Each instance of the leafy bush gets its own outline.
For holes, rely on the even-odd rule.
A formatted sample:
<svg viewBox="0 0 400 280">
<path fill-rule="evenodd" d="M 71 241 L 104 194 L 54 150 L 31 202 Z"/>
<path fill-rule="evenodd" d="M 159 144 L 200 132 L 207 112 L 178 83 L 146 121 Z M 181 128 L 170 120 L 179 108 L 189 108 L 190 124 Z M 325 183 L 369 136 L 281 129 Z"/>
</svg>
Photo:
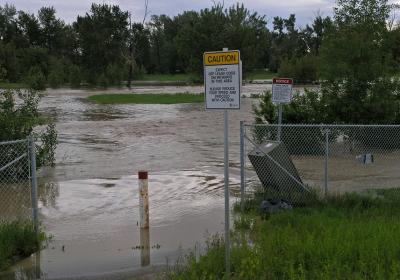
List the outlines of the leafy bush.
<svg viewBox="0 0 400 280">
<path fill-rule="evenodd" d="M 51 72 L 48 77 L 48 81 L 51 88 L 58 88 L 63 82 L 63 78 L 62 73 L 58 72 Z"/>
<path fill-rule="evenodd" d="M 7 73 L 7 69 L 0 65 L 0 81 L 6 81 Z"/>
<path fill-rule="evenodd" d="M 31 67 L 25 79 L 25 83 L 27 84 L 29 88 L 36 90 L 42 90 L 46 89 L 46 79 L 43 73 L 39 67 Z"/>
<path fill-rule="evenodd" d="M 306 55 L 299 58 L 295 58 L 288 60 L 287 59 L 283 60 L 278 71 L 279 77 L 284 77 L 293 78 L 295 83 L 311 83 L 317 81 L 317 57 L 310 55 Z"/>
<path fill-rule="evenodd" d="M 76 88 L 80 87 L 81 83 L 81 78 L 82 72 L 79 66 L 75 65 L 71 65 L 69 69 L 69 82 L 71 87 Z"/>
<path fill-rule="evenodd" d="M 36 126 L 44 124 L 44 121 L 48 123 L 46 131 L 34 134 L 36 138 L 41 139 L 41 143 L 37 145 L 37 155 L 38 167 L 45 165 L 50 165 L 54 164 L 54 155 L 57 142 L 57 135 L 54 124 L 49 119 L 45 119 L 38 113 L 38 106 L 41 96 L 38 91 L 32 90 L 8 89 L 10 90 L 2 90 L 0 97 L 0 141 L 6 141 L 22 139 L 26 139 L 33 131 Z M 20 99 L 22 101 L 17 103 L 16 98 Z"/>
<path fill-rule="evenodd" d="M 102 82 L 103 77 L 100 77 L 100 85 L 102 86 L 107 87 L 108 84 L 109 85 L 120 85 L 121 82 L 123 78 L 124 72 L 123 66 L 122 68 L 121 65 L 113 64 L 111 64 L 107 66 L 106 70 L 106 74 L 105 74 L 108 81 L 107 84 L 106 86 L 104 86 L 103 81 Z"/>
<path fill-rule="evenodd" d="M 283 106 L 283 116 L 282 120 L 284 124 L 296 124 L 319 123 L 323 122 L 325 117 L 324 107 L 319 92 L 306 89 L 303 95 L 298 92 L 294 94 L 292 102 Z M 282 127 L 281 139 L 285 144 L 290 154 L 321 154 L 323 151 L 322 143 L 324 135 L 319 127 L 310 127 L 302 128 Z M 262 97 L 258 105 L 253 106 L 253 110 L 256 116 L 256 122 L 261 123 L 278 124 L 277 106 L 272 101 L 272 96 L 270 91 L 266 91 Z M 258 143 L 268 140 L 276 140 L 277 134 L 277 127 L 256 127 L 254 131 L 254 137 Z"/>
<path fill-rule="evenodd" d="M 65 80 L 65 75 L 64 70 L 65 68 L 64 63 L 65 63 L 62 59 L 58 59 L 53 57 L 50 60 L 50 72 L 48 76 L 48 81 L 49 85 L 53 88 L 57 88 L 64 84 Z"/>
<path fill-rule="evenodd" d="M 107 77 L 103 72 L 99 77 L 97 81 L 97 84 L 102 87 L 105 88 L 107 88 L 109 85 L 109 81 Z"/>
</svg>

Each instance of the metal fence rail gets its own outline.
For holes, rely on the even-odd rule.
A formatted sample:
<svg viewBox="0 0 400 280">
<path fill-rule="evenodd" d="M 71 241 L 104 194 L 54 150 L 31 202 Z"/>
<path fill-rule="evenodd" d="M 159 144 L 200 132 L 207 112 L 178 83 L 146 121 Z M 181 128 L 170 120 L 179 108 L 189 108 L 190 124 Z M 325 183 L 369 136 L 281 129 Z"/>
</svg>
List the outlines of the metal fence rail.
<svg viewBox="0 0 400 280">
<path fill-rule="evenodd" d="M 0 142 L 0 221 L 32 221 L 37 229 L 38 220 L 37 217 L 37 194 L 36 171 L 36 162 L 34 142 L 32 137 L 22 140 Z"/>
<path fill-rule="evenodd" d="M 315 194 L 319 196 L 349 192 L 369 192 L 377 194 L 388 189 L 400 193 L 400 126 L 396 125 L 293 125 L 289 124 L 281 125 L 280 139 L 277 125 L 261 124 L 254 124 L 250 125 L 242 123 L 241 143 L 242 189 L 243 196 L 250 193 L 257 187 L 263 187 L 277 197 L 284 198 L 297 202 L 301 197 L 301 185 Z"/>
</svg>

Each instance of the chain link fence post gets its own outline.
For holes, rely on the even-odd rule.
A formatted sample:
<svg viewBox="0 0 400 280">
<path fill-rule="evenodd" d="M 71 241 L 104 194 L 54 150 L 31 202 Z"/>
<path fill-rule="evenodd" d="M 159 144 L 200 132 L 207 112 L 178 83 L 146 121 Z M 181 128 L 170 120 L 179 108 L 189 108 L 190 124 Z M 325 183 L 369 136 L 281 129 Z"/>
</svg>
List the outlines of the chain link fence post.
<svg viewBox="0 0 400 280">
<path fill-rule="evenodd" d="M 326 199 L 328 195 L 328 170 L 329 152 L 329 135 L 330 131 L 329 129 L 325 129 L 325 151 L 324 170 L 324 195 Z"/>
<path fill-rule="evenodd" d="M 38 209 L 37 186 L 36 165 L 36 160 L 35 143 L 33 135 L 28 136 L 29 159 L 30 157 L 30 169 L 31 191 L 32 213 L 32 215 L 35 232 L 38 233 Z"/>
</svg>

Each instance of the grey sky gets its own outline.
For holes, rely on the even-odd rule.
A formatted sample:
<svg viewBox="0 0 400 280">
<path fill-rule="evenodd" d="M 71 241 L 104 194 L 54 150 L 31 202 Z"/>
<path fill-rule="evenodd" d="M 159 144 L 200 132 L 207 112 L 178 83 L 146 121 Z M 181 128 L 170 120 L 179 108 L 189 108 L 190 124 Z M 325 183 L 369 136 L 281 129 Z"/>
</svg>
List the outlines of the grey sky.
<svg viewBox="0 0 400 280">
<path fill-rule="evenodd" d="M 0 0 L 0 6 L 6 3 L 13 4 L 19 10 L 28 11 L 35 14 L 40 7 L 45 6 L 53 6 L 56 8 L 58 17 L 69 23 L 75 20 L 78 14 L 83 15 L 89 10 L 92 2 L 112 4 L 118 4 L 123 10 L 127 10 L 131 12 L 135 21 L 142 21 L 144 12 L 144 0 L 111 0 L 106 1 L 90 0 Z M 281 1 L 277 0 L 243 0 L 244 5 L 251 10 L 266 16 L 270 23 L 274 15 L 277 16 L 287 17 L 290 13 L 295 13 L 297 17 L 297 25 L 303 26 L 314 18 L 316 13 L 320 12 L 324 15 L 331 15 L 335 0 L 285 0 Z M 149 0 L 149 9 L 152 14 L 166 14 L 172 16 L 179 14 L 186 10 L 198 10 L 211 6 L 213 2 L 209 0 Z M 224 0 L 225 8 L 238 2 L 234 0 Z"/>
</svg>

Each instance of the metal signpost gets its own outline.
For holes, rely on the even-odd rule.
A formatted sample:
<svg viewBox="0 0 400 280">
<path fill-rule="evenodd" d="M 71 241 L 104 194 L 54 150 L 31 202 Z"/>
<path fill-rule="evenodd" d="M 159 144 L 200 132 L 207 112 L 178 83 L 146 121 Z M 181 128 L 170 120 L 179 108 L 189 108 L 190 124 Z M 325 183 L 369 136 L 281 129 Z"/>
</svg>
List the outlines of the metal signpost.
<svg viewBox="0 0 400 280">
<path fill-rule="evenodd" d="M 241 70 L 240 51 L 236 50 L 230 51 L 225 47 L 222 52 L 205 52 L 203 56 L 204 70 L 205 96 L 206 109 L 224 109 L 224 163 L 225 217 L 225 262 L 227 279 L 230 275 L 230 240 L 229 236 L 230 232 L 229 219 L 229 174 L 228 123 L 228 110 L 233 109 L 240 109 L 241 75 Z"/>
<path fill-rule="evenodd" d="M 272 102 L 276 104 L 278 104 L 278 127 L 277 140 L 280 141 L 281 139 L 281 135 L 282 113 L 282 104 L 286 104 L 291 102 L 292 98 L 293 79 L 287 78 L 275 78 L 273 79 L 272 90 Z"/>
</svg>

